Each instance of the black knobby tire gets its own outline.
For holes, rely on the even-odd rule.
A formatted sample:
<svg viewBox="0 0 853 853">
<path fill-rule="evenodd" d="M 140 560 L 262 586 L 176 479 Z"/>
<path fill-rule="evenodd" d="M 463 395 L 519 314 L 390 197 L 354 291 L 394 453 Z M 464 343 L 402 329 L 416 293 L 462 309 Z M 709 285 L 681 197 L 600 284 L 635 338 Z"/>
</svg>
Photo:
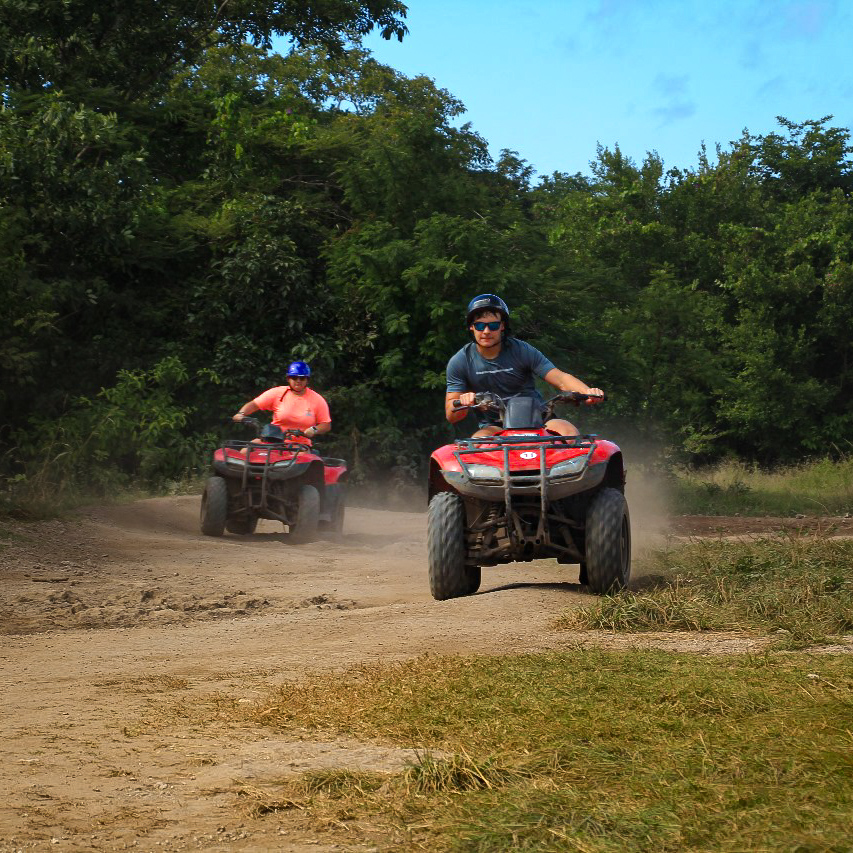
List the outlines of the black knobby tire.
<svg viewBox="0 0 853 853">
<path fill-rule="evenodd" d="M 630 522 L 627 503 L 623 494 L 615 488 L 605 488 L 596 494 L 590 501 L 586 516 L 585 561 L 588 586 L 593 593 L 604 594 L 618 591 L 626 586 L 630 577 L 631 559 L 631 545 Z"/>
<path fill-rule="evenodd" d="M 326 485 L 326 502 L 329 509 L 329 514 L 328 521 L 320 521 L 319 529 L 338 534 L 342 533 L 343 526 L 345 515 L 346 491 L 345 486 L 338 484 Z"/>
<path fill-rule="evenodd" d="M 224 532 L 227 516 L 228 495 L 226 482 L 223 478 L 216 476 L 208 478 L 202 497 L 200 515 L 200 527 L 203 534 L 210 536 L 222 536 Z"/>
<path fill-rule="evenodd" d="M 465 568 L 466 580 L 466 586 L 463 594 L 467 595 L 471 595 L 477 592 L 481 583 L 481 566 L 468 566 Z"/>
<path fill-rule="evenodd" d="M 338 534 L 342 533 L 345 515 L 346 503 L 346 489 L 343 485 L 339 486 L 333 514 L 329 525 L 331 531 Z"/>
<path fill-rule="evenodd" d="M 480 567 L 465 567 L 465 508 L 462 499 L 456 494 L 449 492 L 440 492 L 433 497 L 429 503 L 427 532 L 429 580 L 431 594 L 437 601 L 473 594 L 480 587 Z"/>
<path fill-rule="evenodd" d="M 229 519 L 226 523 L 226 529 L 233 534 L 242 535 L 248 535 L 254 533 L 257 527 L 258 521 L 258 516 L 250 515 L 252 516 L 245 516 Z"/>
<path fill-rule="evenodd" d="M 316 539 L 319 520 L 320 502 L 320 496 L 318 490 L 312 485 L 303 485 L 299 491 L 297 512 L 295 522 L 289 525 L 290 540 L 295 544 L 311 542 Z"/>
</svg>

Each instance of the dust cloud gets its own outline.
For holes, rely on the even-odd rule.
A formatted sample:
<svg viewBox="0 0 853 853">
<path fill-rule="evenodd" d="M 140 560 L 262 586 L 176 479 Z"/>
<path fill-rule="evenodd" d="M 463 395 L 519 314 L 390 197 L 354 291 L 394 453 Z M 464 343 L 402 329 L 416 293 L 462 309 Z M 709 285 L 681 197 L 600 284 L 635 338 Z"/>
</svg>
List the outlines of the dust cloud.
<svg viewBox="0 0 853 853">
<path fill-rule="evenodd" d="M 628 468 L 625 491 L 630 513 L 632 531 L 635 548 L 639 546 L 654 547 L 661 544 L 670 529 L 670 504 L 666 479 L 662 474 L 646 470 L 637 470 Z"/>
</svg>

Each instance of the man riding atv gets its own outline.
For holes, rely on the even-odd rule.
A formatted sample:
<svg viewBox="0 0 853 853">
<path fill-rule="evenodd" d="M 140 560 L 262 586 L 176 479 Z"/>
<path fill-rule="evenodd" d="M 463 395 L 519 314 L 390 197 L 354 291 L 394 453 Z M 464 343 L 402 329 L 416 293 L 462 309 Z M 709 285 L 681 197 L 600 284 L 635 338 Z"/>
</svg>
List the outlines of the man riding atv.
<svg viewBox="0 0 853 853">
<path fill-rule="evenodd" d="M 544 407 L 544 401 L 535 388 L 534 377 L 538 376 L 558 390 L 591 395 L 587 404 L 599 403 L 604 396 L 602 389 L 590 387 L 575 377 L 556 368 L 552 362 L 531 345 L 512 336 L 509 326 L 510 312 L 504 300 L 493 294 L 482 294 L 473 298 L 467 306 L 466 324 L 474 339 L 452 356 L 447 365 L 447 389 L 444 412 L 448 421 L 454 423 L 464 419 L 478 392 L 490 392 L 503 399 L 517 395 L 534 396 Z M 480 427 L 473 437 L 491 436 L 500 431 L 501 427 L 493 411 L 478 412 Z M 566 419 L 550 418 L 544 426 L 557 435 L 573 436 L 578 434 L 577 428 Z"/>
<path fill-rule="evenodd" d="M 475 297 L 467 307 L 466 322 L 475 339 L 450 358 L 447 369 L 446 418 L 451 422 L 460 421 L 471 408 L 480 414 L 480 428 L 471 438 L 459 439 L 433 451 L 429 462 L 427 540 L 430 591 L 436 600 L 475 594 L 481 584 L 481 568 L 553 557 L 560 564 L 579 564 L 578 582 L 600 595 L 625 587 L 630 576 L 631 542 L 629 513 L 624 494 L 625 476 L 622 453 L 616 443 L 589 435 L 580 435 L 572 423 L 552 416 L 556 405 L 602 402 L 603 392 L 560 370 L 535 348 L 509 335 L 509 311 L 503 300 L 491 293 Z M 546 403 L 534 388 L 536 375 L 561 391 Z"/>
</svg>

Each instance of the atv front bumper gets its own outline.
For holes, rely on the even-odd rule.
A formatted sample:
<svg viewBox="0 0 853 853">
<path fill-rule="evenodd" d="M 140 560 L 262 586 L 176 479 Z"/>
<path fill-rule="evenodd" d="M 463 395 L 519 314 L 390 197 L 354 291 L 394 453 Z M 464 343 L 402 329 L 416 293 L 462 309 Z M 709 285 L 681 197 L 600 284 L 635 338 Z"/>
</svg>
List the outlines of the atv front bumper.
<svg viewBox="0 0 853 853">
<path fill-rule="evenodd" d="M 544 495 L 549 503 L 578 493 L 592 490 L 599 486 L 605 476 L 607 465 L 603 463 L 589 466 L 579 473 L 565 477 L 550 478 L 537 471 L 531 471 L 502 473 L 500 479 L 484 479 L 471 476 L 464 472 L 442 471 L 445 481 L 453 490 L 466 497 L 495 502 L 505 502 L 508 497 Z"/>
<path fill-rule="evenodd" d="M 578 437 L 570 445 L 568 440 L 560 437 L 536 438 L 532 440 L 525 436 L 512 436 L 499 439 L 470 439 L 457 441 L 454 455 L 459 469 L 445 468 L 440 471 L 449 487 L 463 496 L 493 502 L 505 502 L 509 506 L 514 497 L 537 496 L 541 498 L 544 509 L 550 503 L 580 492 L 593 490 L 603 481 L 607 467 L 606 460 L 596 464 L 590 464 L 595 448 L 593 437 Z M 568 447 L 585 451 L 567 459 L 562 455 L 556 456 L 554 452 Z"/>
</svg>

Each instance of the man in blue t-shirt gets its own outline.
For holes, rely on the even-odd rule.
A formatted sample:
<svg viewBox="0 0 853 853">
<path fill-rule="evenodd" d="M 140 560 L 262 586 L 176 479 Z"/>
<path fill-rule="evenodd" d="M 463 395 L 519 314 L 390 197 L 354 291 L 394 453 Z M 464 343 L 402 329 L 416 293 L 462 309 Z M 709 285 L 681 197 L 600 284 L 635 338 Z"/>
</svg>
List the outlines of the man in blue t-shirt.
<svg viewBox="0 0 853 853">
<path fill-rule="evenodd" d="M 453 401 L 458 399 L 465 406 L 474 404 L 475 393 L 487 391 L 503 398 L 520 394 L 531 395 L 544 402 L 535 388 L 534 377 L 538 376 L 560 391 L 572 391 L 602 397 L 604 392 L 597 388 L 591 388 L 575 377 L 560 370 L 537 349 L 509 335 L 509 309 L 501 298 L 492 294 L 483 294 L 474 298 L 468 305 L 466 323 L 475 339 L 452 356 L 447 365 L 447 387 L 445 410 L 447 420 L 452 423 L 462 420 L 467 414 L 468 409 L 453 409 Z M 493 435 L 501 429 L 496 416 L 491 413 L 483 413 L 475 437 Z M 545 428 L 562 435 L 578 435 L 578 430 L 571 422 L 561 419 L 550 419 Z"/>
</svg>

